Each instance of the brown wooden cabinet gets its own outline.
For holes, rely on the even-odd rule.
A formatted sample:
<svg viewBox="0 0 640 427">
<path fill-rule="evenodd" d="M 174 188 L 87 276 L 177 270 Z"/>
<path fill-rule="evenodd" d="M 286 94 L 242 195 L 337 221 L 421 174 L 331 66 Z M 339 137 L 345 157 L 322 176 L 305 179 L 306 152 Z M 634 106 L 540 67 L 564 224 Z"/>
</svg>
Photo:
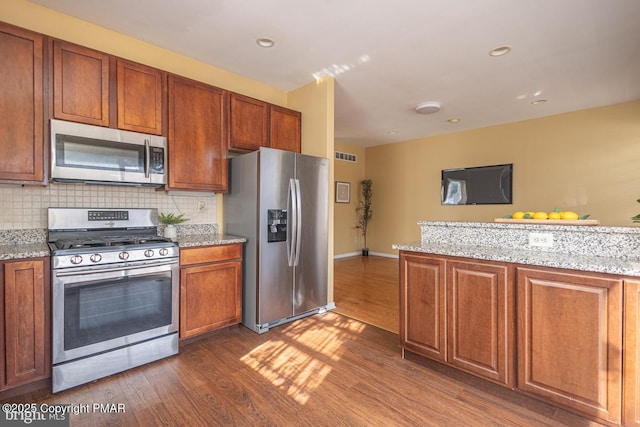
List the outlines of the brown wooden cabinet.
<svg viewBox="0 0 640 427">
<path fill-rule="evenodd" d="M 230 325 L 238 324 L 241 320 L 242 290 L 242 248 L 241 244 L 226 245 L 180 249 L 180 256 L 181 271 L 180 278 L 180 338 L 184 339 Z"/>
<path fill-rule="evenodd" d="M 0 63 L 0 115 L 1 119 L 0 134 L 0 182 L 31 183 L 44 183 L 44 126 L 44 36 L 0 22 L 0 55 L 3 59 Z"/>
<path fill-rule="evenodd" d="M 0 357 L 3 367 L 0 373 L 0 390 L 6 389 L 50 377 L 50 301 L 49 258 L 32 259 L 0 262 L 0 288 L 3 313 L 0 319 L 1 324 L 0 333 Z"/>
<path fill-rule="evenodd" d="M 402 348 L 442 362 L 446 361 L 446 310 L 445 263 L 444 259 L 400 252 L 400 336 Z"/>
<path fill-rule="evenodd" d="M 514 349 L 515 345 L 514 312 L 514 287 L 511 269 L 506 264 L 474 261 L 457 261 L 447 260 L 447 309 L 448 335 L 447 360 L 451 365 L 503 385 L 512 386 L 514 379 Z"/>
<path fill-rule="evenodd" d="M 518 364 L 518 388 L 533 395 L 578 411 L 590 416 L 615 423 L 621 423 L 622 371 L 622 280 L 614 277 L 589 273 L 561 271 L 543 268 L 517 268 Z"/>
<path fill-rule="evenodd" d="M 110 55 L 81 46 L 59 40 L 53 40 L 53 116 L 59 119 L 109 127 L 110 121 L 110 78 Z"/>
<path fill-rule="evenodd" d="M 221 89 L 181 77 L 170 75 L 168 79 L 169 110 L 168 119 L 169 123 L 168 134 L 169 160 L 169 189 L 196 190 L 223 192 L 227 191 L 227 154 L 225 104 L 225 92 Z"/>
<path fill-rule="evenodd" d="M 260 148 L 269 146 L 268 133 L 268 126 L 269 108 L 267 103 L 259 100 L 234 93 L 230 93 L 229 98 L 229 150 L 254 151 Z"/>
<path fill-rule="evenodd" d="M 503 264 L 479 261 L 468 262 L 455 259 L 401 252 L 400 259 L 401 302 L 400 307 L 401 322 L 400 327 L 401 346 L 405 349 L 448 364 L 503 385 L 512 386 L 514 377 L 513 368 L 514 327 L 513 300 L 513 283 L 509 267 Z"/>
<path fill-rule="evenodd" d="M 640 280 L 626 280 L 624 284 L 625 288 L 624 317 L 624 374 L 623 379 L 624 383 L 623 420 L 625 426 L 640 426 Z"/>
<path fill-rule="evenodd" d="M 274 105 L 269 105 L 269 143 L 271 148 L 286 150 L 301 153 L 301 113 L 290 109 Z"/>
<path fill-rule="evenodd" d="M 157 69 L 122 59 L 97 51 L 60 40 L 53 40 L 53 114 L 54 118 L 150 134 L 163 135 L 164 131 L 166 73 Z"/>
<path fill-rule="evenodd" d="M 160 70 L 117 58 L 116 64 L 117 100 L 117 127 L 121 129 L 150 134 L 164 135 L 163 122 L 166 88 L 166 73 Z"/>
</svg>

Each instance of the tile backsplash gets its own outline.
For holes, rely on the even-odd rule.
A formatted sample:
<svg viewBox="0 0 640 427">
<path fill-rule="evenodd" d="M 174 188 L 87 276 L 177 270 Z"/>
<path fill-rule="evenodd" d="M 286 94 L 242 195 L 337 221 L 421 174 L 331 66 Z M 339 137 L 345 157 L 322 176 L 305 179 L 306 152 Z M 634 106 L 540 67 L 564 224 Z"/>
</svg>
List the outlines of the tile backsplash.
<svg viewBox="0 0 640 427">
<path fill-rule="evenodd" d="M 157 208 L 159 212 L 170 213 L 184 213 L 191 224 L 208 224 L 217 222 L 216 209 L 216 195 L 211 193 L 189 193 L 157 191 L 153 188 L 51 183 L 46 187 L 24 187 L 13 185 L 0 185 L 0 229 L 24 229 L 47 228 L 47 207 L 142 208 Z M 199 202 L 204 205 L 204 209 L 199 210 Z"/>
</svg>

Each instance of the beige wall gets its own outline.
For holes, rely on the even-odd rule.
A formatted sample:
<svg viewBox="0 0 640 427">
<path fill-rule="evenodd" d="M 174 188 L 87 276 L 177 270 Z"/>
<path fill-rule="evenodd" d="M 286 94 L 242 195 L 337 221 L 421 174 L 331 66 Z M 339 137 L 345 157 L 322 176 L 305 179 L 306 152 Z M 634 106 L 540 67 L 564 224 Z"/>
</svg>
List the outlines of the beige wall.
<svg viewBox="0 0 640 427">
<path fill-rule="evenodd" d="M 359 184 L 365 177 L 365 149 L 362 147 L 337 141 L 335 143 L 335 151 L 339 151 L 345 153 L 354 154 L 358 157 L 356 163 L 345 161 L 335 160 L 335 171 L 334 175 L 335 181 L 349 182 L 351 184 L 350 189 L 350 203 L 333 203 L 334 211 L 335 231 L 334 252 L 335 256 L 346 255 L 352 255 L 359 252 L 362 247 L 362 239 L 360 230 L 355 228 L 357 220 L 355 208 L 358 206 L 359 192 Z"/>
<path fill-rule="evenodd" d="M 372 179 L 374 188 L 373 217 L 370 225 L 369 246 L 372 251 L 394 254 L 391 244 L 420 240 L 418 220 L 490 221 L 516 210 L 553 210 L 555 206 L 581 214 L 591 214 L 591 218 L 600 220 L 603 225 L 632 226 L 631 217 L 640 212 L 640 204 L 635 202 L 640 196 L 640 101 L 632 102 L 537 119 L 370 148 L 366 150 L 366 177 Z M 440 172 L 447 168 L 488 165 L 502 163 L 514 163 L 513 205 L 459 206 L 441 206 L 440 201 Z"/>
</svg>

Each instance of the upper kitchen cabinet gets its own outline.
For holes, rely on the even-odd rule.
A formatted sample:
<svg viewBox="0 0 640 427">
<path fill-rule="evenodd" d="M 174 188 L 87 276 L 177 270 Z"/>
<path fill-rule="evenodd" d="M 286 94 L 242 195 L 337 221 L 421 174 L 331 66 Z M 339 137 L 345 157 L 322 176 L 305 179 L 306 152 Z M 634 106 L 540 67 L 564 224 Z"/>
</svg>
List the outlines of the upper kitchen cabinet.
<svg viewBox="0 0 640 427">
<path fill-rule="evenodd" d="M 0 155 L 0 182 L 27 183 L 44 183 L 44 117 L 43 57 L 44 41 L 43 36 L 0 22 L 0 55 L 3 59 L 0 63 L 0 116 L 0 152 L 5 154 Z"/>
<path fill-rule="evenodd" d="M 158 135 L 163 135 L 163 126 L 165 73 L 160 70 L 124 60 L 118 58 L 117 63 L 117 124 L 119 129 Z"/>
<path fill-rule="evenodd" d="M 54 40 L 53 45 L 53 112 L 54 118 L 114 128 L 162 136 L 165 92 L 165 73 L 157 69 L 114 57 L 108 54 L 59 40 Z"/>
<path fill-rule="evenodd" d="M 254 151 L 263 146 L 268 146 L 268 129 L 269 105 L 265 102 L 234 93 L 231 93 L 229 97 L 229 150 Z"/>
<path fill-rule="evenodd" d="M 109 126 L 109 116 L 110 82 L 109 77 L 110 55 L 73 44 L 58 40 L 54 40 L 53 45 L 53 114 L 54 118 L 102 126 Z"/>
<path fill-rule="evenodd" d="M 275 105 L 269 105 L 269 133 L 270 147 L 273 148 L 291 151 L 301 153 L 301 113 L 299 112 Z"/>
<path fill-rule="evenodd" d="M 225 105 L 226 93 L 222 89 L 170 74 L 168 81 L 168 137 L 169 167 L 168 188 L 176 190 L 194 190 L 223 192 L 227 191 L 227 151 Z"/>
</svg>

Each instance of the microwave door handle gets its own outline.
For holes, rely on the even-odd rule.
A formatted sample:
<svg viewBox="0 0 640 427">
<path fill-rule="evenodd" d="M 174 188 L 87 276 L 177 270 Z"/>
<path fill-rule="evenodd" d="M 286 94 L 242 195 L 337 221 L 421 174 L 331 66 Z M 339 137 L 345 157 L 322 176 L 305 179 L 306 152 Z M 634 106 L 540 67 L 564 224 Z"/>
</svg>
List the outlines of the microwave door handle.
<svg viewBox="0 0 640 427">
<path fill-rule="evenodd" d="M 149 139 L 145 139 L 144 156 L 144 166 L 145 178 L 149 178 L 150 176 L 150 144 Z"/>
</svg>

